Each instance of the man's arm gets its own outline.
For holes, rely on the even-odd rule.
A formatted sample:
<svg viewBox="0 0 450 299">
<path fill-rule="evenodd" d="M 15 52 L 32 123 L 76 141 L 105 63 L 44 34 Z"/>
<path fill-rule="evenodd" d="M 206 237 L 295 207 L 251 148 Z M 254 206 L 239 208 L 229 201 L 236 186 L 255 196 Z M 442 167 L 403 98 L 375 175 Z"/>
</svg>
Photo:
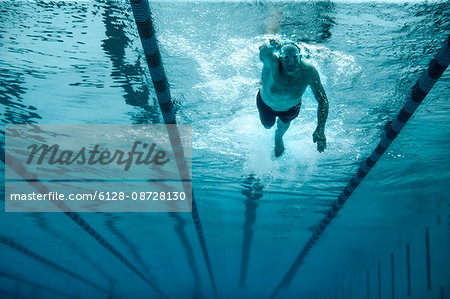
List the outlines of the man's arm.
<svg viewBox="0 0 450 299">
<path fill-rule="evenodd" d="M 259 47 L 260 53 L 260 60 L 265 64 L 269 64 L 273 62 L 277 59 L 275 55 L 274 56 L 274 52 L 279 50 L 281 48 L 280 43 L 273 39 L 270 39 L 268 44 L 266 42 Z"/>
<path fill-rule="evenodd" d="M 313 135 L 313 142 L 317 142 L 317 148 L 319 152 L 323 152 L 326 147 L 326 138 L 324 133 L 325 125 L 327 118 L 328 114 L 329 106 L 326 94 L 320 80 L 319 72 L 312 66 L 312 74 L 310 80 L 310 86 L 313 93 L 315 97 L 318 102 L 318 124 L 316 129 Z"/>
</svg>

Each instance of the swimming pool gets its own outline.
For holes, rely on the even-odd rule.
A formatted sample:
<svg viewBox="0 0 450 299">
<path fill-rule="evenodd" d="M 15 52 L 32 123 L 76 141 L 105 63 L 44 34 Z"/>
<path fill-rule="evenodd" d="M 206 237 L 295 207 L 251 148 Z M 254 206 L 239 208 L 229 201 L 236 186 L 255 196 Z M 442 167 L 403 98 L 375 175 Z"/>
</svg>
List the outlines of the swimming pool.
<svg viewBox="0 0 450 299">
<path fill-rule="evenodd" d="M 218 292 L 221 298 L 267 297 L 271 294 L 309 237 L 312 229 L 342 190 L 361 162 L 374 148 L 386 124 L 402 106 L 406 95 L 448 34 L 450 6 L 445 2 L 422 3 L 268 2 L 150 2 L 163 59 L 180 123 L 193 124 L 193 183 Z M 280 298 L 357 298 L 368 295 L 390 297 L 394 277 L 394 294 L 397 299 L 407 297 L 407 249 L 410 253 L 410 291 L 413 298 L 440 298 L 449 294 L 449 189 L 450 109 L 447 71 L 385 155 L 311 251 L 289 288 L 279 293 Z M 130 7 L 126 1 L 63 2 L 22 2 L 1 1 L 0 43 L 1 117 L 3 123 L 28 123 L 149 124 L 162 122 Z M 212 288 L 190 214 L 130 213 L 83 213 L 82 217 L 110 242 L 169 297 L 212 297 Z M 291 38 L 301 46 L 304 57 L 318 68 L 330 103 L 330 111 L 326 129 L 328 149 L 319 155 L 311 138 L 316 124 L 317 103 L 309 90 L 305 93 L 300 114 L 285 136 L 286 153 L 279 160 L 273 157 L 273 130 L 265 130 L 259 122 L 255 99 L 260 83 L 259 44 L 273 36 L 267 29 L 279 25 L 278 37 Z M 2 235 L 121 297 L 156 296 L 151 288 L 62 213 L 2 213 Z M 43 285 L 82 297 L 106 296 L 104 292 L 3 244 L 1 270 L 38 283 L 38 287 L 0 275 L 0 288 L 6 296 L 18 289 L 21 296 L 31 297 L 37 288 L 42 297 L 59 296 L 44 289 Z M 427 277 L 427 234 L 430 260 L 430 286 Z"/>
</svg>

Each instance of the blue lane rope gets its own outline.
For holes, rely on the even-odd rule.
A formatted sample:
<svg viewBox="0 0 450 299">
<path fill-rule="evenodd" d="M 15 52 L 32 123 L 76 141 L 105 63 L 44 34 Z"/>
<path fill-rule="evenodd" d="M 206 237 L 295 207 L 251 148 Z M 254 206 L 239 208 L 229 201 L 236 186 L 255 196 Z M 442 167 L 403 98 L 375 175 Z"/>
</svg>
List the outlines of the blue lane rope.
<svg viewBox="0 0 450 299">
<path fill-rule="evenodd" d="M 155 31 L 150 13 L 150 9 L 147 1 L 141 0 L 130 0 L 131 5 L 137 26 L 138 31 L 152 79 L 158 102 L 162 112 L 164 120 L 166 124 L 175 124 L 175 118 L 174 107 L 172 102 L 168 83 L 162 62 L 160 53 L 155 34 Z"/>
<path fill-rule="evenodd" d="M 344 190 L 334 203 L 325 216 L 316 227 L 312 235 L 295 260 L 286 274 L 276 288 L 270 298 L 274 298 L 282 287 L 288 287 L 293 278 L 297 272 L 307 254 L 319 237 L 328 226 L 330 222 L 334 219 L 339 211 L 356 188 L 366 176 L 394 140 L 428 93 L 441 76 L 449 64 L 450 60 L 450 34 L 444 43 L 442 48 L 437 55 L 431 62 L 427 71 L 426 70 L 414 86 L 411 93 L 407 98 L 406 103 L 397 116 L 392 122 L 391 126 L 387 129 L 376 148 L 368 158 L 364 160 L 362 164 L 354 176 L 347 185 Z"/>
<path fill-rule="evenodd" d="M 185 189 L 189 188 L 188 184 L 183 180 L 190 180 L 189 170 L 186 163 L 179 133 L 177 126 L 171 124 L 176 124 L 175 111 L 171 98 L 168 81 L 164 70 L 159 49 L 156 38 L 149 5 L 147 0 L 130 0 L 131 5 L 142 45 L 150 72 L 160 108 L 163 115 L 164 121 L 168 130 L 169 136 L 176 160 L 177 166 Z M 215 297 L 218 298 L 218 294 L 217 289 L 203 230 L 193 190 L 192 191 L 192 216 L 210 279 Z"/>
</svg>

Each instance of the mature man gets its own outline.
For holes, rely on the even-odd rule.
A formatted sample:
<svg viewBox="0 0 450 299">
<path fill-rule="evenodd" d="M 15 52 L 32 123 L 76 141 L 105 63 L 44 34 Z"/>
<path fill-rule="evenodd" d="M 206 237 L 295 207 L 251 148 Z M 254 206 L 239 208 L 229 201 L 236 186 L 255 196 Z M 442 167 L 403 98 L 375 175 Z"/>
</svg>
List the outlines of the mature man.
<svg viewBox="0 0 450 299">
<path fill-rule="evenodd" d="M 262 78 L 262 87 L 257 96 L 257 105 L 259 112 L 260 119 L 265 128 L 270 129 L 275 123 L 276 117 L 278 117 L 277 128 L 275 134 L 275 156 L 278 157 L 282 155 L 284 151 L 283 136 L 289 127 L 292 120 L 296 118 L 299 114 L 301 103 L 301 96 L 309 85 L 318 103 L 318 124 L 313 136 L 313 142 L 317 144 L 317 150 L 322 153 L 326 147 L 326 138 L 324 132 L 325 125 L 328 114 L 328 101 L 316 68 L 302 60 L 299 47 L 293 43 L 288 43 L 283 45 L 271 39 L 268 44 L 266 43 L 260 46 L 260 58 L 263 63 Z"/>
</svg>

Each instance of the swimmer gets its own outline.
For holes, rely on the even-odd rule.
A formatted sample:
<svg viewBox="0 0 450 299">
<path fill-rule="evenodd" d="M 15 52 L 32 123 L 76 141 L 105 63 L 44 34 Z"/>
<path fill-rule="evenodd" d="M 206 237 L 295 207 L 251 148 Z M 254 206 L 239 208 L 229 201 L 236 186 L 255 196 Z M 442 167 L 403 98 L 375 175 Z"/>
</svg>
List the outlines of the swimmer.
<svg viewBox="0 0 450 299">
<path fill-rule="evenodd" d="M 313 142 L 317 144 L 317 150 L 322 153 L 326 148 L 325 125 L 328 114 L 328 110 L 329 106 L 326 94 L 320 80 L 319 74 L 315 67 L 307 63 L 302 60 L 299 47 L 293 43 L 287 43 L 283 45 L 272 39 L 265 43 L 259 47 L 260 53 L 260 58 L 263 63 L 262 78 L 262 87 L 257 96 L 257 105 L 261 122 L 266 129 L 270 129 L 275 123 L 277 117 L 277 128 L 275 134 L 275 157 L 281 156 L 284 152 L 283 136 L 289 127 L 291 121 L 299 115 L 301 103 L 301 97 L 309 85 L 318 103 L 318 124 L 313 136 Z"/>
</svg>

